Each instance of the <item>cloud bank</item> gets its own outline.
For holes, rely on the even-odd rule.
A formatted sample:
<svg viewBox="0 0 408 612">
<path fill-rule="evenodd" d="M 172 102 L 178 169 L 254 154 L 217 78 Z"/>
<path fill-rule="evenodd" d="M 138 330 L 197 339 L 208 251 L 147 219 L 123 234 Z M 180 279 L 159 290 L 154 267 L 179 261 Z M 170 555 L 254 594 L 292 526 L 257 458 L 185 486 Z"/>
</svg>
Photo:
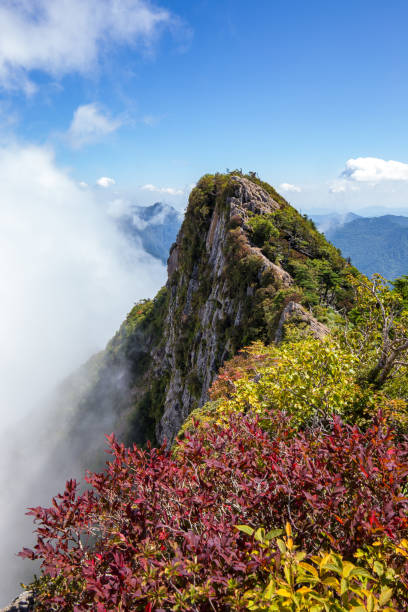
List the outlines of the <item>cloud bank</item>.
<svg viewBox="0 0 408 612">
<path fill-rule="evenodd" d="M 0 233 L 0 534 L 2 545 L 0 551 L 0 608 L 18 594 L 20 581 L 31 577 L 34 567 L 27 563 L 28 573 L 24 577 L 24 563 L 14 555 L 24 545 L 31 543 L 32 520 L 24 516 L 27 506 L 49 503 L 50 497 L 63 487 L 64 482 L 49 458 L 49 450 L 38 444 L 37 436 L 44 423 L 49 425 L 44 408 L 54 387 L 92 354 L 101 349 L 116 330 L 137 299 L 154 295 L 165 280 L 165 270 L 161 263 L 146 254 L 136 242 L 132 245 L 117 229 L 117 225 L 94 190 L 83 189 L 56 165 L 51 151 L 36 147 L 16 147 L 0 150 L 0 182 L 1 186 Z M 67 477 L 75 476 L 75 457 L 70 456 L 63 462 Z M 85 433 L 84 445 L 90 445 L 92 425 Z M 59 421 L 53 432 L 56 436 L 64 425 Z M 101 433 L 97 443 L 104 443 Z"/>
<path fill-rule="evenodd" d="M 88 74 L 94 70 L 102 53 L 109 49 L 113 44 L 150 47 L 162 29 L 175 23 L 175 19 L 170 12 L 144 0 L 2 0 L 0 8 L 0 84 L 7 89 L 24 89 L 27 94 L 35 92 L 35 84 L 29 79 L 29 72 L 33 70 L 41 70 L 56 78 L 72 73 Z"/>
<path fill-rule="evenodd" d="M 371 182 L 376 183 L 384 181 L 408 181 L 408 164 L 402 162 L 391 160 L 385 160 L 373 157 L 361 157 L 354 159 L 349 159 L 346 163 L 345 168 L 341 175 L 345 179 L 358 182 Z"/>
<path fill-rule="evenodd" d="M 91 352 L 102 347 L 137 298 L 152 296 L 164 281 L 164 272 L 161 265 L 147 255 L 136 245 L 132 248 L 118 232 L 112 219 L 98 200 L 95 192 L 83 189 L 57 168 L 49 151 L 33 147 L 0 150 L 0 182 L 2 186 L 2 200 L 0 210 L 0 273 L 2 280 L 0 291 L 0 332 L 2 339 L 0 347 L 0 425 L 15 420 L 32 406 L 34 398 L 38 399 L 57 381 L 89 356 Z"/>
</svg>

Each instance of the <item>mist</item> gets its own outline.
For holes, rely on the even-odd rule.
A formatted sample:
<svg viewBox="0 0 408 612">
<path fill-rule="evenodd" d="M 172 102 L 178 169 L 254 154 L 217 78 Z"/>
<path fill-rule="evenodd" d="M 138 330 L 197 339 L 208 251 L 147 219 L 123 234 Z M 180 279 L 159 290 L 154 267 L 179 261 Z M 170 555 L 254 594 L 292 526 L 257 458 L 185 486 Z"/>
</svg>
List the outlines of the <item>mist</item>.
<svg viewBox="0 0 408 612">
<path fill-rule="evenodd" d="M 32 521 L 25 516 L 26 506 L 50 503 L 50 497 L 63 489 L 64 483 L 49 461 L 49 449 L 36 441 L 46 424 L 49 397 L 60 382 L 97 351 L 101 349 L 119 326 L 124 317 L 138 299 L 153 296 L 165 281 L 165 269 L 159 261 L 146 254 L 138 243 L 130 243 L 120 232 L 95 191 L 82 189 L 71 179 L 68 172 L 58 167 L 51 151 L 45 148 L 14 146 L 0 149 L 0 454 L 0 564 L 2 568 L 0 580 L 0 606 L 4 605 L 19 593 L 19 582 L 31 574 L 32 568 L 26 569 L 15 554 L 22 546 L 31 544 Z M 64 477 L 77 476 L 74 457 L 63 457 Z M 100 427 L 109 427 L 109 415 L 105 415 Z"/>
</svg>

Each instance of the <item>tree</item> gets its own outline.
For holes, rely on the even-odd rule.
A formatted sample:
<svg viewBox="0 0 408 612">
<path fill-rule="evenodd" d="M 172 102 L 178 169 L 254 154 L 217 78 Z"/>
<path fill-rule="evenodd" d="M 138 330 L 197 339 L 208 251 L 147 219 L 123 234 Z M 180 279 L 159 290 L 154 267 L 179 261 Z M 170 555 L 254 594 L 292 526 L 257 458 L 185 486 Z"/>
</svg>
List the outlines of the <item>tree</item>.
<svg viewBox="0 0 408 612">
<path fill-rule="evenodd" d="M 362 277 L 349 279 L 354 286 L 356 305 L 349 315 L 352 326 L 346 332 L 346 343 L 359 357 L 360 361 L 364 366 L 361 378 L 378 388 L 383 387 L 389 380 L 406 374 L 406 368 L 408 364 L 408 313 L 407 286 L 408 280 L 403 278 L 395 281 L 393 289 L 381 275 L 375 273 L 371 280 Z"/>
</svg>

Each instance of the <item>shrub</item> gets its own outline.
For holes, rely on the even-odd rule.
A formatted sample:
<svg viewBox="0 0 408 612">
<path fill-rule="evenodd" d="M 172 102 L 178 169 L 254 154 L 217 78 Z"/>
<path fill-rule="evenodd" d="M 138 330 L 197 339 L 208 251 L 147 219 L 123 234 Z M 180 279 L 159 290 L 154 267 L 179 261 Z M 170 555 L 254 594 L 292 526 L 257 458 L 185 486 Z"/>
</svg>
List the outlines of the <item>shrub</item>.
<svg viewBox="0 0 408 612">
<path fill-rule="evenodd" d="M 260 584 L 254 589 L 246 592 L 243 597 L 247 604 L 247 609 L 257 612 L 263 610 L 275 611 L 288 610 L 321 612 L 326 611 L 386 610 L 389 612 L 398 611 L 394 605 L 406 602 L 406 589 L 400 578 L 399 574 L 406 550 L 401 555 L 396 547 L 392 548 L 387 542 L 377 541 L 375 547 L 367 547 L 356 552 L 357 564 L 347 560 L 332 551 L 321 551 L 316 555 L 309 556 L 295 545 L 290 524 L 286 524 L 286 537 L 275 539 L 280 530 L 266 534 L 262 527 L 256 531 L 246 526 L 236 527 L 252 536 L 254 546 L 253 555 L 259 554 L 259 548 L 272 548 L 274 552 L 274 561 L 271 566 L 267 584 Z M 384 550 L 391 551 L 394 555 L 394 563 L 397 569 L 384 562 Z"/>
<path fill-rule="evenodd" d="M 218 411 L 220 419 L 226 420 L 232 412 L 245 412 L 251 410 L 260 416 L 262 422 L 266 411 L 270 409 L 285 410 L 291 417 L 292 425 L 298 427 L 313 423 L 317 419 L 326 419 L 337 413 L 350 422 L 370 420 L 378 402 L 384 400 L 381 396 L 375 394 L 370 387 L 363 388 L 356 383 L 356 366 L 359 359 L 346 350 L 341 350 L 330 338 L 323 341 L 309 338 L 279 346 L 273 345 L 266 347 L 260 342 L 255 343 L 225 365 L 210 390 L 211 399 L 222 399 Z"/>
<path fill-rule="evenodd" d="M 398 544 L 408 535 L 408 500 L 403 493 L 408 471 L 406 441 L 397 442 L 381 419 L 365 432 L 343 424 L 336 417 L 325 430 L 317 428 L 295 435 L 284 412 L 269 412 L 271 437 L 261 429 L 254 414 L 232 416 L 227 427 L 215 424 L 201 427 L 178 444 L 178 450 L 173 456 L 164 449 L 127 449 L 109 437 L 113 459 L 102 474 L 88 474 L 87 481 L 92 489 L 78 495 L 75 481 L 68 482 L 65 492 L 54 499 L 52 508 L 33 508 L 30 512 L 38 523 L 38 541 L 33 551 L 25 549 L 21 556 L 42 560 L 43 578 L 36 583 L 39 610 L 167 610 L 244 610 L 243 595 L 265 582 L 275 553 L 267 547 L 252 555 L 253 545 L 234 525 L 245 524 L 252 528 L 274 529 L 287 520 L 297 529 L 299 543 L 307 554 L 314 554 L 330 545 L 334 554 L 340 554 L 349 560 L 358 549 L 385 536 Z M 408 587 L 406 563 L 401 572 L 401 578 Z"/>
<path fill-rule="evenodd" d="M 252 231 L 252 239 L 256 246 L 262 247 L 270 241 L 272 237 L 276 238 L 279 236 L 279 232 L 273 223 L 273 215 L 266 215 L 262 216 L 258 215 L 253 217 L 248 220 L 248 224 Z"/>
</svg>

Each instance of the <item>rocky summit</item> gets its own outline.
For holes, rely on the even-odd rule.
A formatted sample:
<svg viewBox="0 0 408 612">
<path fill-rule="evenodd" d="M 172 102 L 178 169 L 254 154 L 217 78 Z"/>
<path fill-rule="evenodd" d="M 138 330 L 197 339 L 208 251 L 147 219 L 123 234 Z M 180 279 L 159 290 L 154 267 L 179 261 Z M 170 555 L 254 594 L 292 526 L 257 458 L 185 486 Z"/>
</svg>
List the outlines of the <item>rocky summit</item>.
<svg viewBox="0 0 408 612">
<path fill-rule="evenodd" d="M 226 174 L 205 175 L 191 193 L 184 221 L 168 258 L 168 281 L 155 298 L 137 303 L 103 353 L 92 359 L 87 366 L 92 382 L 84 391 L 81 383 L 77 411 L 70 437 L 75 440 L 76 431 L 94 414 L 103 425 L 105 413 L 114 414 L 114 429 L 123 440 L 143 445 L 148 440 L 159 444 L 166 440 L 171 443 L 188 415 L 207 401 L 209 388 L 222 364 L 243 347 L 258 338 L 265 342 L 282 341 L 288 327 L 295 322 L 305 332 L 321 338 L 327 331 L 326 323 L 336 310 L 347 308 L 348 292 L 346 277 L 347 264 L 337 251 L 316 230 L 312 222 L 298 213 L 272 187 L 255 176 L 234 172 Z M 77 381 L 74 376 L 70 383 L 74 389 Z"/>
</svg>

